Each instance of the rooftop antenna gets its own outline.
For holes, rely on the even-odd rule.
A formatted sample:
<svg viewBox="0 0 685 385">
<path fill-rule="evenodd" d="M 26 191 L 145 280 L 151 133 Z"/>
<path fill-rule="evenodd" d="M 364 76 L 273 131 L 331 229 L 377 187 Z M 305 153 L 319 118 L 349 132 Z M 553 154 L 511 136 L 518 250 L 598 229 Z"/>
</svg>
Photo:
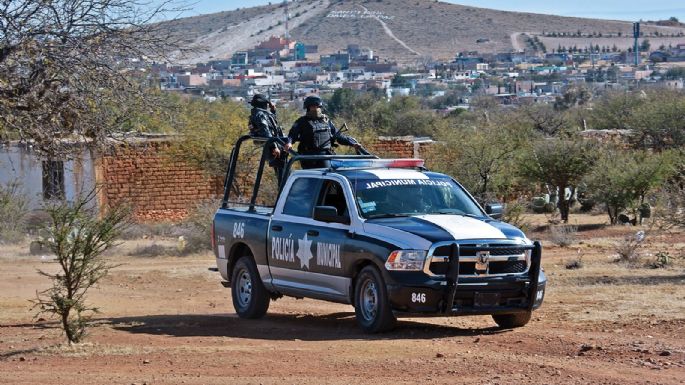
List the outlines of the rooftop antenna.
<svg viewBox="0 0 685 385">
<path fill-rule="evenodd" d="M 633 51 L 635 56 L 634 59 L 634 65 L 637 67 L 639 64 L 639 48 L 638 41 L 640 34 L 640 22 L 634 22 L 633 25 L 634 47 Z"/>
</svg>

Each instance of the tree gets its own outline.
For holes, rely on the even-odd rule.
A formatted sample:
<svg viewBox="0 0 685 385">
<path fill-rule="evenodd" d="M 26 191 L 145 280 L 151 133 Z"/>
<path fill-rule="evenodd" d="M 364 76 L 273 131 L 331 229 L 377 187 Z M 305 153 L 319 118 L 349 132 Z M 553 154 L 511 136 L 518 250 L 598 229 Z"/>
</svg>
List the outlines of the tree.
<svg viewBox="0 0 685 385">
<path fill-rule="evenodd" d="M 132 0 L 85 0 L 76 2 L 69 0 L 40 1 L 30 0 L 3 1 L 0 5 L 0 140 L 15 139 L 34 142 L 36 148 L 51 156 L 66 151 L 64 140 L 82 140 L 90 144 L 102 144 L 105 138 L 112 135 L 129 116 L 132 109 L 148 108 L 157 104 L 156 99 L 148 96 L 145 83 L 131 61 L 147 58 L 164 58 L 168 52 L 179 49 L 178 39 L 163 29 L 162 25 L 154 22 L 172 9 L 166 9 L 167 1 L 163 1 L 154 6 Z"/>
<path fill-rule="evenodd" d="M 499 115 L 494 121 L 485 120 L 482 116 L 471 120 L 467 117 L 460 117 L 459 127 L 452 127 L 440 131 L 437 137 L 442 147 L 430 153 L 429 161 L 431 168 L 452 175 L 470 191 L 480 203 L 486 203 L 492 199 L 507 196 L 515 182 L 510 171 L 515 166 L 514 161 L 519 151 L 524 148 L 532 132 L 510 112 Z"/>
<path fill-rule="evenodd" d="M 335 117 L 341 114 L 345 111 L 351 110 L 355 99 L 355 91 L 347 88 L 341 88 L 335 90 L 331 98 L 327 104 L 327 110 L 331 115 Z"/>
<path fill-rule="evenodd" d="M 631 128 L 631 118 L 635 112 L 637 107 L 645 102 L 636 93 L 624 91 L 617 91 L 604 94 L 594 105 L 590 118 L 590 124 L 591 128 L 596 129 L 612 130 L 617 129 L 627 129 Z"/>
<path fill-rule="evenodd" d="M 670 155 L 657 155 L 644 152 L 629 152 L 613 150 L 606 150 L 603 155 L 587 178 L 587 185 L 594 200 L 605 204 L 611 224 L 617 224 L 619 215 L 622 211 L 630 209 L 635 213 L 639 206 L 643 204 L 648 193 L 663 182 L 671 171 Z"/>
<path fill-rule="evenodd" d="M 641 42 L 640 47 L 640 51 L 643 52 L 649 52 L 650 47 L 651 47 L 650 43 L 648 39 L 645 39 Z"/>
<path fill-rule="evenodd" d="M 631 113 L 629 123 L 634 132 L 630 139 L 636 148 L 651 149 L 661 151 L 671 148 L 682 148 L 685 144 L 685 95 L 679 92 L 670 92 L 662 90 L 658 92 L 651 92 L 644 98 L 644 102 Z"/>
<path fill-rule="evenodd" d="M 554 108 L 558 110 L 566 110 L 578 106 L 584 105 L 590 101 L 592 97 L 592 93 L 586 86 L 582 85 L 570 85 L 565 89 L 561 97 L 556 97 L 554 104 Z"/>
<path fill-rule="evenodd" d="M 554 136 L 568 129 L 569 122 L 565 118 L 564 114 L 557 111 L 550 105 L 540 104 L 535 103 L 533 104 L 525 105 L 520 108 L 519 112 L 526 124 L 535 130 L 547 136 Z"/>
<path fill-rule="evenodd" d="M 250 111 L 244 105 L 230 100 L 211 102 L 207 102 L 203 100 L 180 101 L 179 113 L 174 119 L 174 125 L 180 136 L 179 140 L 173 142 L 169 150 L 171 158 L 179 157 L 190 164 L 203 170 L 209 175 L 216 176 L 225 174 L 231 149 L 239 137 L 248 133 L 247 126 Z M 282 111 L 278 111 L 280 116 Z"/>
<path fill-rule="evenodd" d="M 572 197 L 576 187 L 591 169 L 596 157 L 596 152 L 593 144 L 579 139 L 565 139 L 553 138 L 540 140 L 534 147 L 532 151 L 522 158 L 519 168 L 521 174 L 530 180 L 546 184 L 552 187 L 552 193 L 558 192 L 558 206 L 562 221 L 568 222 L 570 203 L 566 193 L 567 187 L 571 192 Z"/>
<path fill-rule="evenodd" d="M 76 198 L 74 202 L 62 201 L 50 204 L 46 208 L 51 223 L 46 229 L 48 235 L 46 243 L 48 247 L 56 256 L 60 272 L 54 273 L 39 271 L 41 275 L 48 277 L 52 282 L 52 287 L 40 293 L 34 301 L 35 305 L 40 308 L 39 314 L 45 313 L 59 317 L 61 326 L 69 343 L 76 343 L 81 341 L 85 334 L 90 315 L 98 312 L 98 308 L 89 306 L 86 302 L 86 295 L 89 289 L 105 277 L 112 266 L 102 258 L 102 254 L 114 245 L 116 240 L 128 224 L 130 210 L 123 206 L 110 208 L 99 219 L 94 207 L 94 200 L 97 190 L 92 190 L 88 195 Z"/>
</svg>

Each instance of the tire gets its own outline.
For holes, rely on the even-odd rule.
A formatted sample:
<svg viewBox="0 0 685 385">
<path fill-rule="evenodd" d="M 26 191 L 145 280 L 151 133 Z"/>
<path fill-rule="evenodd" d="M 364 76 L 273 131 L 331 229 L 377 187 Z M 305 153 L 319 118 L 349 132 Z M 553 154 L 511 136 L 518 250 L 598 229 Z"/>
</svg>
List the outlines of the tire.
<svg viewBox="0 0 685 385">
<path fill-rule="evenodd" d="M 270 297 L 260 278 L 255 262 L 250 256 L 242 256 L 236 263 L 232 271 L 231 288 L 233 305 L 237 314 L 240 318 L 255 319 L 263 317 L 267 311 L 270 303 Z"/>
<path fill-rule="evenodd" d="M 525 326 L 529 322 L 531 318 L 532 312 L 524 312 L 520 313 L 492 315 L 493 320 L 495 321 L 500 328 L 515 328 Z"/>
<path fill-rule="evenodd" d="M 367 266 L 361 270 L 357 277 L 355 285 L 354 300 L 355 314 L 357 322 L 364 332 L 369 333 L 378 333 L 388 331 L 394 328 L 396 320 L 391 308 L 388 298 L 386 286 L 379 270 L 374 266 Z"/>
</svg>

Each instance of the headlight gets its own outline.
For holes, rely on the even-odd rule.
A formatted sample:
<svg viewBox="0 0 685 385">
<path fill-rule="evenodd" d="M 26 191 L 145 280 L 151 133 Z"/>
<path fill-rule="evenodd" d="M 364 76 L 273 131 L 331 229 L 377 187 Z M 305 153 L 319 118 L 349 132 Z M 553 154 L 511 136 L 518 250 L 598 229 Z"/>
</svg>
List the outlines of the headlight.
<svg viewBox="0 0 685 385">
<path fill-rule="evenodd" d="M 386 269 L 391 270 L 406 270 L 413 271 L 422 270 L 425 262 L 426 254 L 426 250 L 396 250 L 390 254 L 386 263 L 385 264 Z"/>
</svg>

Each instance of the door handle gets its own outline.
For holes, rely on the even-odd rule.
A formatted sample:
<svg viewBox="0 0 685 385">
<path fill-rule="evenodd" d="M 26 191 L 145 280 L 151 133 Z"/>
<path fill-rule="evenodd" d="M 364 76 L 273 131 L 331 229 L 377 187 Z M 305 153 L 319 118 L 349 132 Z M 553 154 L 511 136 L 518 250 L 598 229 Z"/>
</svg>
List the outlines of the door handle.
<svg viewBox="0 0 685 385">
<path fill-rule="evenodd" d="M 308 230 L 307 233 L 307 235 L 312 236 L 317 236 L 319 235 L 319 231 L 313 230 Z"/>
<path fill-rule="evenodd" d="M 280 225 L 273 225 L 271 228 L 272 232 L 273 231 L 279 232 L 283 230 L 283 227 Z"/>
</svg>

